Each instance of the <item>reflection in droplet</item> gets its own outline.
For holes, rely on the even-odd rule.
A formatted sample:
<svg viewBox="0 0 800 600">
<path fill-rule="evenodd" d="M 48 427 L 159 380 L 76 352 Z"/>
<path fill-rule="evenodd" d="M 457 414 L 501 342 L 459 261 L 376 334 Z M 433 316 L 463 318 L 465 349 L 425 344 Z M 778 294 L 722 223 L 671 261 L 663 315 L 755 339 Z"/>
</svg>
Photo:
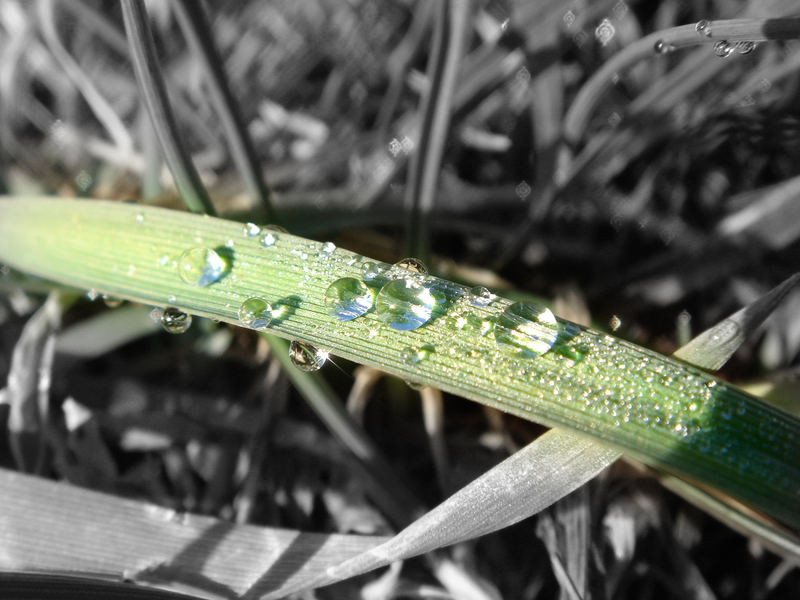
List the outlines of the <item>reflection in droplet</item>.
<svg viewBox="0 0 800 600">
<path fill-rule="evenodd" d="M 336 248 L 336 245 L 332 242 L 328 241 L 324 243 L 323 243 L 321 248 L 321 252 L 324 254 L 329 254 L 333 253 Z"/>
<path fill-rule="evenodd" d="M 310 372 L 319 370 L 324 365 L 328 358 L 329 354 L 328 352 L 321 350 L 309 343 L 297 341 L 292 341 L 289 348 L 289 355 L 292 365 L 302 371 Z"/>
<path fill-rule="evenodd" d="M 395 279 L 383 286 L 378 294 L 376 304 L 376 310 L 380 319 L 391 327 L 398 330 L 413 330 L 419 328 L 431 319 L 436 300 L 428 287 L 408 279 Z"/>
<path fill-rule="evenodd" d="M 226 266 L 224 261 L 214 249 L 195 247 L 187 250 L 182 253 L 178 262 L 178 271 L 180 276 L 183 281 L 190 285 L 202 287 L 209 285 L 219 280 Z"/>
<path fill-rule="evenodd" d="M 371 309 L 373 302 L 373 293 L 363 282 L 356 278 L 346 277 L 335 280 L 327 289 L 324 298 L 324 304 L 329 315 L 340 321 L 350 321 L 364 314 Z"/>
<path fill-rule="evenodd" d="M 266 329 L 273 317 L 273 308 L 264 298 L 252 297 L 244 301 L 240 306 L 238 313 L 239 318 L 243 325 L 258 330 Z"/>
<path fill-rule="evenodd" d="M 265 247 L 270 247 L 274 245 L 276 241 L 276 236 L 271 233 L 267 233 L 261 237 L 259 241 L 261 246 L 267 248 Z"/>
<path fill-rule="evenodd" d="M 174 307 L 166 307 L 161 311 L 160 322 L 164 330 L 172 334 L 180 334 L 185 332 L 190 326 L 192 322 L 192 316 Z"/>
<path fill-rule="evenodd" d="M 519 356 L 530 357 L 537 357 L 549 351 L 558 340 L 558 322 L 549 308 L 530 303 L 517 302 L 508 306 L 498 318 L 494 330 L 495 339 L 501 348 Z"/>
<path fill-rule="evenodd" d="M 412 257 L 407 257 L 395 263 L 394 267 L 400 268 L 405 270 L 424 275 L 428 273 L 428 270 L 424 263 L 419 259 Z"/>
</svg>

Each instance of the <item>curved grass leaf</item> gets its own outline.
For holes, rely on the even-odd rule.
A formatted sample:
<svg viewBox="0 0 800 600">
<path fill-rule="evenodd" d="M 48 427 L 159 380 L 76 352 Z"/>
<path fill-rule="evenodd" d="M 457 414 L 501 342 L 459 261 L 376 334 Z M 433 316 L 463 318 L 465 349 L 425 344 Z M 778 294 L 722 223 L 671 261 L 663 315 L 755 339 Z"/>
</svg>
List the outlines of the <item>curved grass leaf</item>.
<svg viewBox="0 0 800 600">
<path fill-rule="evenodd" d="M 154 305 L 174 305 L 189 312 L 241 325 L 237 312 L 243 300 L 258 295 L 278 309 L 269 326 L 270 333 L 311 343 L 356 362 L 375 366 L 408 380 L 428 384 L 529 419 L 591 435 L 648 464 L 705 483 L 794 526 L 800 526 L 797 508 L 800 497 L 800 421 L 695 368 L 597 331 L 559 320 L 559 342 L 552 350 L 535 359 L 516 356 L 499 346 L 491 330 L 510 301 L 500 298 L 481 308 L 460 301 L 461 286 L 441 279 L 414 275 L 442 299 L 431 321 L 414 331 L 399 331 L 386 326 L 373 310 L 347 323 L 328 316 L 323 300 L 326 289 L 338 277 L 362 277 L 377 267 L 383 277 L 411 277 L 342 249 L 326 252 L 321 243 L 278 232 L 273 246 L 261 247 L 257 238 L 244 236 L 239 223 L 149 207 L 94 201 L 66 201 L 50 199 L 0 200 L 0 259 L 15 267 L 64 283 Z M 229 262 L 221 279 L 205 287 L 193 287 L 181 281 L 175 264 L 182 252 L 193 247 L 217 248 Z M 424 360 L 408 361 L 408 348 L 431 347 Z"/>
</svg>

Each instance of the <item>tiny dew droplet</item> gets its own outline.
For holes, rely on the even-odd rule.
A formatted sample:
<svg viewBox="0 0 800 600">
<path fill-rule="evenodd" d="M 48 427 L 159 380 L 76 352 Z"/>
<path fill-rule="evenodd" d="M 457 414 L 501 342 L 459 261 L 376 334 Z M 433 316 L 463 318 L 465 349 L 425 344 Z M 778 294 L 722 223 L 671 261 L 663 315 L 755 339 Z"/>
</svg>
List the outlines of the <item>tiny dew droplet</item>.
<svg viewBox="0 0 800 600">
<path fill-rule="evenodd" d="M 94 288 L 90 289 L 86 292 L 86 296 L 90 301 L 94 302 L 100 295 Z"/>
<path fill-rule="evenodd" d="M 144 215 L 140 213 L 136 215 L 135 220 L 136 224 L 140 224 L 139 225 L 143 224 L 144 220 Z"/>
<path fill-rule="evenodd" d="M 248 222 L 243 225 L 242 232 L 245 237 L 254 237 L 258 236 L 261 231 L 260 227 L 254 223 Z"/>
<path fill-rule="evenodd" d="M 276 232 L 288 233 L 287 229 L 279 225 L 272 224 L 268 224 L 263 227 L 263 229 L 267 230 L 278 231 Z"/>
<path fill-rule="evenodd" d="M 347 277 L 338 279 L 327 287 L 324 297 L 324 304 L 329 315 L 340 321 L 350 321 L 366 313 L 373 306 L 373 293 L 363 282 L 355 278 Z"/>
<path fill-rule="evenodd" d="M 329 254 L 333 253 L 336 248 L 336 246 L 333 242 L 327 241 L 326 242 L 322 244 L 321 251 L 324 254 Z"/>
<path fill-rule="evenodd" d="M 426 387 L 426 385 L 420 382 L 408 381 L 410 380 L 405 380 L 406 385 L 411 389 L 415 391 L 420 391 Z"/>
<path fill-rule="evenodd" d="M 740 41 L 735 44 L 735 51 L 740 54 L 747 54 L 751 52 L 756 48 L 757 44 L 752 41 Z"/>
<path fill-rule="evenodd" d="M 209 285 L 219 280 L 226 266 L 224 261 L 214 249 L 194 247 L 187 250 L 182 253 L 178 262 L 178 271 L 180 276 L 183 281 L 190 285 L 201 287 Z"/>
<path fill-rule="evenodd" d="M 289 355 L 292 365 L 302 371 L 310 372 L 319 370 L 327 360 L 329 353 L 321 350 L 314 346 L 308 343 L 297 341 L 292 341 L 289 348 Z"/>
<path fill-rule="evenodd" d="M 518 302 L 508 306 L 498 318 L 494 330 L 495 339 L 501 348 L 519 356 L 528 357 L 537 357 L 549 351 L 557 341 L 558 335 L 558 323 L 550 309 L 535 304 Z"/>
<path fill-rule="evenodd" d="M 401 330 L 413 330 L 419 328 L 431 319 L 436 301 L 429 288 L 409 279 L 395 279 L 383 286 L 378 294 L 376 304 L 376 310 L 380 319 L 394 329 Z"/>
<path fill-rule="evenodd" d="M 408 347 L 403 350 L 401 354 L 401 358 L 406 365 L 412 366 L 417 365 L 429 357 L 433 350 L 433 346 L 427 345 L 420 347 Z"/>
<path fill-rule="evenodd" d="M 421 260 L 413 257 L 407 257 L 395 263 L 394 266 L 405 270 L 424 275 L 428 273 L 428 269 Z"/>
<path fill-rule="evenodd" d="M 481 286 L 477 286 L 470 289 L 468 297 L 471 305 L 479 307 L 484 307 L 491 303 L 496 297 L 495 295 L 490 292 L 487 288 Z"/>
<path fill-rule="evenodd" d="M 266 248 L 274 245 L 276 241 L 276 236 L 271 233 L 267 233 L 261 237 L 259 241 L 261 246 Z"/>
<path fill-rule="evenodd" d="M 174 307 L 166 307 L 161 312 L 160 321 L 164 330 L 172 334 L 182 334 L 189 328 L 192 322 L 192 316 Z"/>
<path fill-rule="evenodd" d="M 240 306 L 238 313 L 239 318 L 243 325 L 258 330 L 266 329 L 272 319 L 273 315 L 272 307 L 266 300 L 256 297 L 251 297 L 244 301 Z"/>
<path fill-rule="evenodd" d="M 619 316 L 613 314 L 609 321 L 609 326 L 612 332 L 616 331 L 622 326 L 622 321 Z"/>
</svg>

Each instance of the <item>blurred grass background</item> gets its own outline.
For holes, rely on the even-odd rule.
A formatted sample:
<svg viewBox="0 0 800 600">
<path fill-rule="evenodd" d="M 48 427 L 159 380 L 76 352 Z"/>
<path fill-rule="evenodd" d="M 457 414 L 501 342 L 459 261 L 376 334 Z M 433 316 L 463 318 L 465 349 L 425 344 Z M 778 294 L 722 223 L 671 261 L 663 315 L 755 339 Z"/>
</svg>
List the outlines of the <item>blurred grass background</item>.
<svg viewBox="0 0 800 600">
<path fill-rule="evenodd" d="M 455 82 L 433 206 L 423 212 L 429 236 L 429 267 L 438 275 L 507 292 L 511 288 L 553 300 L 561 317 L 603 324 L 617 316 L 616 334 L 668 354 L 690 338 L 793 274 L 800 263 L 798 77 L 800 46 L 796 40 L 760 43 L 754 50 L 720 59 L 709 45 L 657 53 L 616 76 L 588 108 L 572 104 L 585 84 L 612 55 L 652 32 L 705 19 L 792 16 L 797 6 L 785 1 L 528 2 L 471 2 L 465 48 Z M 199 320 L 181 337 L 134 328 L 131 341 L 117 339 L 125 313 L 78 297 L 65 313 L 49 398 L 56 439 L 39 473 L 172 507 L 236 520 L 305 530 L 385 534 L 393 526 L 368 498 L 368 486 L 350 457 L 302 403 L 262 340 L 247 331 Z M 408 192 L 425 116 L 421 111 L 435 20 L 435 3 L 387 0 L 216 2 L 207 10 L 224 67 L 269 185 L 278 219 L 287 229 L 394 263 L 408 249 Z M 117 2 L 2 0 L 0 12 L 0 190 L 15 195 L 40 193 L 134 200 L 172 207 L 180 206 L 138 92 Z M 666 493 L 647 472 L 621 464 L 536 518 L 453 549 L 452 558 L 503 598 L 571 597 L 550 561 L 574 560 L 593 597 L 795 598 L 800 585 L 799 570 Z M 396 380 L 341 362 L 323 372 L 400 475 L 431 506 L 539 433 L 534 425 L 446 396 L 443 419 L 432 434 L 423 417 L 418 393 Z M 220 216 L 256 220 L 261 209 L 238 179 L 196 55 L 192 54 L 168 2 L 148 5 L 177 122 Z M 768 392 L 797 414 L 800 293 L 795 292 L 723 369 L 723 376 Z M 41 283 L 4 269 L 0 284 L 0 379 L 4 381 L 23 325 L 42 297 Z M 396 597 L 434 597 L 435 582 L 423 561 L 408 562 Z M 568 113 L 585 109 L 585 124 L 562 135 Z M 338 594 L 356 593 L 369 578 L 340 585 Z M 0 466 L 16 466 L 3 441 Z M 106 318 L 88 334 L 79 327 Z"/>
</svg>

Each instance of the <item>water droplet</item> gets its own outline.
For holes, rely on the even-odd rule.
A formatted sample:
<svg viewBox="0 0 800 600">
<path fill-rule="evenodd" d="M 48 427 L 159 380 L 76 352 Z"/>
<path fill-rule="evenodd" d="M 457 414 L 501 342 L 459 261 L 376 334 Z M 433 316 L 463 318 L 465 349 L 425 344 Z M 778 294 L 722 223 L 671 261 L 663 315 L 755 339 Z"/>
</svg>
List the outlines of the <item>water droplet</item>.
<svg viewBox="0 0 800 600">
<path fill-rule="evenodd" d="M 734 51 L 734 46 L 726 40 L 720 40 L 714 43 L 713 48 L 715 55 L 721 58 L 725 58 L 730 56 Z"/>
<path fill-rule="evenodd" d="M 263 229 L 268 230 L 276 231 L 277 232 L 288 233 L 287 229 L 279 225 L 272 224 L 268 224 L 263 227 Z"/>
<path fill-rule="evenodd" d="M 712 35 L 711 23 L 707 20 L 702 20 L 697 23 L 695 28 L 698 33 L 706 37 L 711 37 Z"/>
<path fill-rule="evenodd" d="M 336 248 L 336 245 L 332 242 L 328 241 L 324 243 L 323 243 L 321 248 L 321 252 L 325 254 L 329 254 L 333 253 Z"/>
<path fill-rule="evenodd" d="M 239 318 L 243 325 L 258 330 L 266 329 L 273 317 L 273 311 L 272 307 L 266 300 L 256 297 L 251 297 L 244 301 L 241 305 L 238 311 Z"/>
<path fill-rule="evenodd" d="M 407 386 L 411 389 L 415 391 L 419 391 L 425 388 L 427 386 L 426 385 L 420 382 L 418 382 L 406 380 L 405 382 Z"/>
<path fill-rule="evenodd" d="M 297 341 L 292 341 L 289 348 L 289 356 L 292 363 L 295 367 L 302 371 L 310 372 L 319 370 L 327 360 L 329 353 L 321 350 L 308 343 Z"/>
<path fill-rule="evenodd" d="M 124 301 L 121 299 L 107 294 L 103 294 L 102 297 L 104 304 L 110 308 L 116 308 L 122 305 Z"/>
<path fill-rule="evenodd" d="M 408 257 L 397 262 L 392 266 L 409 271 L 424 275 L 428 273 L 428 269 L 421 260 L 413 257 Z"/>
<path fill-rule="evenodd" d="M 391 281 L 382 287 L 377 297 L 376 306 L 377 313 L 380 319 L 394 329 L 401 330 L 413 330 L 419 328 L 430 320 L 436 301 L 429 288 L 409 279 L 397 279 Z"/>
<path fill-rule="evenodd" d="M 261 231 L 260 227 L 254 223 L 250 222 L 244 224 L 242 230 L 244 237 L 254 237 L 258 236 Z"/>
<path fill-rule="evenodd" d="M 90 289 L 86 292 L 86 296 L 90 301 L 94 302 L 100 295 L 94 288 Z"/>
<path fill-rule="evenodd" d="M 178 271 L 180 276 L 183 281 L 190 285 L 202 287 L 209 285 L 219 280 L 226 266 L 224 261 L 217 252 L 211 249 L 195 247 L 187 250 L 182 253 L 178 262 Z"/>
<path fill-rule="evenodd" d="M 527 357 L 538 357 L 551 349 L 557 340 L 558 336 L 558 324 L 554 315 L 548 308 L 534 304 L 518 302 L 508 306 L 499 317 L 494 329 L 495 339 L 501 347 L 517 355 Z"/>
<path fill-rule="evenodd" d="M 486 288 L 481 286 L 477 286 L 470 289 L 467 297 L 471 305 L 479 307 L 484 307 L 491 303 L 495 298 L 497 297 Z"/>
<path fill-rule="evenodd" d="M 617 331 L 621 326 L 622 325 L 622 321 L 619 316 L 613 314 L 609 321 L 609 326 L 612 332 L 613 331 Z"/>
<path fill-rule="evenodd" d="M 740 54 L 748 54 L 756 48 L 757 44 L 752 41 L 740 41 L 735 44 L 735 51 Z"/>
<path fill-rule="evenodd" d="M 363 282 L 355 278 L 347 277 L 335 280 L 327 289 L 324 298 L 324 304 L 329 315 L 340 321 L 350 321 L 366 313 L 373 306 L 373 293 Z"/>
<path fill-rule="evenodd" d="M 364 262 L 361 269 L 365 281 L 371 281 L 380 275 L 382 270 L 380 266 L 373 262 Z"/>
<path fill-rule="evenodd" d="M 233 239 L 228 239 L 227 241 L 226 239 L 225 246 L 227 248 L 233 248 L 235 244 L 235 243 Z"/>
<path fill-rule="evenodd" d="M 139 225 L 143 224 L 144 220 L 144 215 L 140 213 L 136 215 L 135 220 L 136 224 Z"/>
<path fill-rule="evenodd" d="M 266 248 L 274 245 L 276 241 L 276 236 L 271 233 L 267 233 L 261 237 L 259 241 L 261 246 Z"/>
<path fill-rule="evenodd" d="M 189 328 L 192 322 L 192 316 L 174 307 L 166 307 L 161 311 L 160 322 L 164 330 L 172 334 L 182 334 Z"/>
<path fill-rule="evenodd" d="M 416 365 L 428 358 L 433 351 L 433 346 L 429 345 L 419 347 L 408 347 L 403 350 L 401 354 L 401 358 L 405 364 L 411 366 Z"/>
<path fill-rule="evenodd" d="M 668 43 L 661 39 L 658 39 L 654 44 L 654 51 L 658 54 L 666 54 L 674 50 L 674 46 Z"/>
</svg>

